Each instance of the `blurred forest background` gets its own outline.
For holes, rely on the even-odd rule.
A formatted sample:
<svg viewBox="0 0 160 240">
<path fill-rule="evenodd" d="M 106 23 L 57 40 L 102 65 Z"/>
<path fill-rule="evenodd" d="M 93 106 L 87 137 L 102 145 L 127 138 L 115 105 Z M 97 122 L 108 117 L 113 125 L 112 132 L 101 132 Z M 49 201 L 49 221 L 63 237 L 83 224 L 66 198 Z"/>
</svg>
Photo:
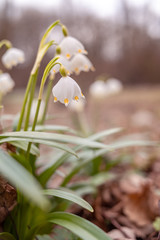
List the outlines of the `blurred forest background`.
<svg viewBox="0 0 160 240">
<path fill-rule="evenodd" d="M 24 7 L 16 5 L 14 1 L 8 0 L 0 2 L 0 39 L 7 39 L 11 41 L 15 47 L 22 49 L 26 55 L 26 63 L 12 70 L 12 75 L 16 82 L 16 86 L 25 88 L 31 68 L 33 64 L 40 39 L 46 28 L 55 20 L 59 19 L 69 28 L 69 34 L 77 38 L 84 43 L 85 47 L 89 53 L 89 57 L 93 63 L 96 69 L 96 73 L 81 74 L 78 78 L 82 79 L 81 86 L 86 87 L 96 79 L 94 77 L 104 73 L 108 76 L 115 77 L 121 80 L 126 85 L 149 84 L 159 84 L 160 78 L 160 15 L 156 15 L 150 8 L 148 3 L 140 8 L 134 7 L 130 5 L 125 1 L 121 0 L 117 13 L 115 17 L 99 17 L 81 7 L 75 8 L 72 0 L 60 1 L 59 10 L 52 8 L 46 11 L 29 7 Z M 52 57 L 54 53 L 54 47 L 52 52 L 50 52 L 43 63 L 42 72 L 47 63 Z M 53 38 L 56 36 L 57 30 L 53 34 Z M 2 55 L 5 50 L 3 48 L 0 54 Z M 0 69 L 4 69 L 0 62 Z M 106 6 L 107 9 L 107 1 Z"/>
</svg>

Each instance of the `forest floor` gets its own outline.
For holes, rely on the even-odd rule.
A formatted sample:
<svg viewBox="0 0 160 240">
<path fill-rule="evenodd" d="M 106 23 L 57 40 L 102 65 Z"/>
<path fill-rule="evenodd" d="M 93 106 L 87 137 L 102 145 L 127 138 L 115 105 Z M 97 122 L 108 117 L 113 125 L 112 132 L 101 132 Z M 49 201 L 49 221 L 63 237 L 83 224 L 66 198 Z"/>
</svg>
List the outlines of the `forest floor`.
<svg viewBox="0 0 160 240">
<path fill-rule="evenodd" d="M 110 170 L 118 175 L 115 179 L 105 183 L 98 188 L 98 194 L 95 196 L 86 195 L 86 200 L 90 202 L 94 208 L 94 213 L 89 213 L 76 208 L 74 211 L 78 214 L 88 219 L 96 224 L 109 234 L 113 240 L 160 240 L 160 235 L 158 238 L 158 232 L 155 228 L 160 229 L 160 203 L 160 149 L 156 147 L 138 147 L 127 150 L 125 149 L 116 153 L 111 154 L 111 158 L 119 156 L 131 156 L 132 161 L 123 161 Z M 123 127 L 124 129 L 119 137 L 127 136 L 131 139 L 139 139 L 155 141 L 159 141 L 160 137 L 160 86 L 156 87 L 143 87 L 145 86 L 126 89 L 121 93 L 117 95 L 109 97 L 103 101 L 98 103 L 86 97 L 86 106 L 84 112 L 80 114 L 85 130 L 94 132 L 110 128 L 119 127 Z M 49 105 L 49 113 L 55 116 L 51 123 L 67 125 L 75 128 L 75 115 L 61 104 L 58 103 L 54 104 L 52 99 Z M 10 114 L 16 114 L 20 109 L 21 100 L 23 96 L 23 93 L 13 93 L 4 99 L 5 113 Z M 17 94 L 19 94 L 20 98 L 17 98 Z"/>
</svg>

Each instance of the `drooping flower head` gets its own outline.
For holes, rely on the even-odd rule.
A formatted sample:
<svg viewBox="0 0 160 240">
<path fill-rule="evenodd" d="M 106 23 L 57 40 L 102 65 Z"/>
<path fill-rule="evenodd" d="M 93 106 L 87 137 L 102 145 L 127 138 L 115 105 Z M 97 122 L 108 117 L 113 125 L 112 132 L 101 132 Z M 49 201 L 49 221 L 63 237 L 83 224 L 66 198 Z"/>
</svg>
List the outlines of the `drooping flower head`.
<svg viewBox="0 0 160 240">
<path fill-rule="evenodd" d="M 11 91 L 15 84 L 13 80 L 9 74 L 7 73 L 3 73 L 1 74 L 0 75 L 0 95 L 2 95 L 2 96 L 6 94 Z"/>
<path fill-rule="evenodd" d="M 77 53 L 81 53 L 86 54 L 87 52 L 84 48 L 83 44 L 80 41 L 73 37 L 69 36 L 68 36 L 64 38 L 59 45 L 58 48 L 60 48 L 61 55 L 65 56 L 68 59 L 70 59 L 73 55 Z"/>
<path fill-rule="evenodd" d="M 82 71 L 88 72 L 91 69 L 93 71 L 95 70 L 90 60 L 84 55 L 79 53 L 80 54 L 76 54 L 71 60 L 70 66 L 71 70 L 71 72 L 75 72 L 77 75 Z"/>
<path fill-rule="evenodd" d="M 68 74 L 70 73 L 70 63 L 64 56 L 60 55 L 57 55 L 55 56 L 60 58 L 57 60 L 57 62 L 62 64 L 65 68 Z M 54 65 L 55 66 L 51 69 L 51 73 L 53 74 L 57 74 L 55 73 L 59 72 L 60 68 L 60 64 L 58 64 Z"/>
<path fill-rule="evenodd" d="M 76 101 L 80 99 L 80 98 L 84 98 L 84 97 L 79 86 L 76 82 L 75 80 L 68 76 L 64 77 L 61 77 L 61 78 L 58 82 L 53 88 L 52 91 L 54 98 L 54 102 L 55 102 L 59 101 L 67 106 L 72 100 L 76 100 Z"/>
<path fill-rule="evenodd" d="M 15 48 L 9 48 L 4 54 L 2 57 L 2 62 L 6 68 L 10 69 L 14 66 L 18 65 L 19 63 L 23 63 L 25 60 L 24 52 L 22 50 Z"/>
</svg>

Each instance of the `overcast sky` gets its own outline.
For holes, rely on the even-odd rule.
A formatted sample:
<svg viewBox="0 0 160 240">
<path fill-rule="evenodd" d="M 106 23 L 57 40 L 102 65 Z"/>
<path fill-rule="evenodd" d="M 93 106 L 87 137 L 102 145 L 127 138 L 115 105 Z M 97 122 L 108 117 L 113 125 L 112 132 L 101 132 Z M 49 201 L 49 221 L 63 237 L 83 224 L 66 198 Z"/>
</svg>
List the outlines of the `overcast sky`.
<svg viewBox="0 0 160 240">
<path fill-rule="evenodd" d="M 111 16 L 115 14 L 117 9 L 119 5 L 121 0 L 70 0 L 74 5 L 76 6 L 80 6 L 102 17 L 107 16 Z M 11 0 L 17 4 L 23 6 L 27 5 L 36 7 L 42 9 L 46 9 L 52 6 L 54 6 L 54 8 L 56 8 L 60 5 L 63 0 Z M 125 0 L 130 4 L 140 7 L 147 3 L 149 3 L 151 9 L 157 13 L 160 14 L 160 0 Z M 0 2 L 2 1 L 6 1 L 4 0 L 0 0 Z M 65 0 L 65 1 L 69 1 L 69 0 Z"/>
</svg>

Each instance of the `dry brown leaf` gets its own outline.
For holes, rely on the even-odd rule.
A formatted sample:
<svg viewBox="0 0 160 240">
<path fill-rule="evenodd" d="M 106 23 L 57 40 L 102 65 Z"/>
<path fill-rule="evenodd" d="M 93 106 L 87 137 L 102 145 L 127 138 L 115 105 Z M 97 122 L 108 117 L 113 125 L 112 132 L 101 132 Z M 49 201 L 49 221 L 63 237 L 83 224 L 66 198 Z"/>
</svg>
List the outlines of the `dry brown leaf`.
<svg viewBox="0 0 160 240">
<path fill-rule="evenodd" d="M 17 196 L 16 191 L 6 180 L 1 177 L 0 178 L 0 223 L 2 223 L 7 216 L 9 212 L 13 209 L 16 204 L 16 200 Z"/>
<path fill-rule="evenodd" d="M 144 178 L 140 182 L 140 178 L 138 176 L 138 180 L 135 185 L 135 191 L 132 184 L 131 186 L 131 190 L 133 190 L 125 196 L 124 201 L 123 211 L 128 217 L 128 218 L 139 226 L 144 226 L 151 223 L 158 214 L 158 200 L 159 200 L 158 196 L 154 193 L 153 188 L 153 187 L 150 180 Z M 136 178 L 135 175 L 134 178 Z"/>
</svg>

